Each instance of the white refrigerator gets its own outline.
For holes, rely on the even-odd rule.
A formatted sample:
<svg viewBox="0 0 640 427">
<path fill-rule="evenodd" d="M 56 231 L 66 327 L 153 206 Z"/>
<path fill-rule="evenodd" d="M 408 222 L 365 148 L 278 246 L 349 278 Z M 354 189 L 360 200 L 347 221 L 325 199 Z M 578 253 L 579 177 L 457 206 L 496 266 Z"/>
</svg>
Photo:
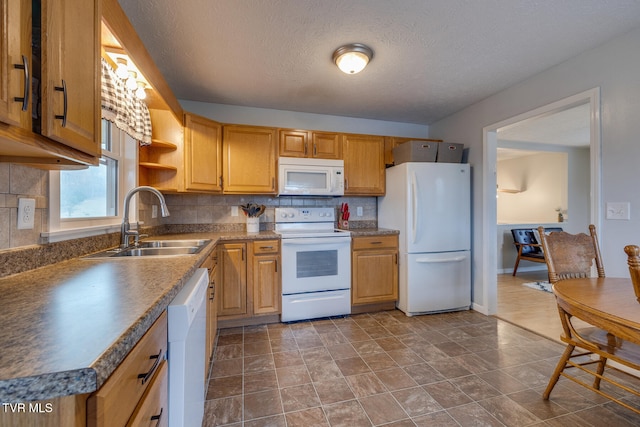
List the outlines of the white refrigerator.
<svg viewBox="0 0 640 427">
<path fill-rule="evenodd" d="M 471 303 L 470 216 L 470 169 L 469 164 L 424 162 L 408 162 L 388 168 L 386 172 L 386 195 L 378 199 L 378 227 L 399 230 L 399 296 L 397 307 L 409 316 L 419 314 L 469 309 Z"/>
</svg>

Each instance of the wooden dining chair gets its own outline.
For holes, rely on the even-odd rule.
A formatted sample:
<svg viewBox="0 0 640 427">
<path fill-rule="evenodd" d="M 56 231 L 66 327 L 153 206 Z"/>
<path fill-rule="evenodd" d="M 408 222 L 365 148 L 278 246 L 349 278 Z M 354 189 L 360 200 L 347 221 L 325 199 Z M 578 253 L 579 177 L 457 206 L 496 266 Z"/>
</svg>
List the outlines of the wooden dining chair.
<svg viewBox="0 0 640 427">
<path fill-rule="evenodd" d="M 636 245 L 628 245 L 623 249 L 627 255 L 627 261 L 631 279 L 637 301 L 640 302 L 640 247 Z"/>
<path fill-rule="evenodd" d="M 577 329 L 572 322 L 573 314 L 568 312 L 566 307 L 558 306 L 563 332 L 560 338 L 567 346 L 558 363 L 542 396 L 546 401 L 561 375 L 570 379 L 607 397 L 612 398 L 600 391 L 600 382 L 603 377 L 604 369 L 608 359 L 614 354 L 619 344 L 618 339 L 605 331 L 595 327 Z M 595 225 L 589 225 L 589 234 L 571 234 L 563 231 L 546 234 L 544 227 L 537 227 L 549 272 L 549 281 L 554 284 L 561 280 L 591 277 L 594 264 L 598 277 L 605 277 Z M 565 369 L 570 367 L 577 368 L 581 371 L 590 373 L 596 377 L 591 386 L 572 375 L 566 374 Z M 586 369 L 585 365 L 597 364 L 595 372 Z M 591 360 L 591 354 L 598 354 L 598 360 Z M 576 347 L 581 349 L 574 353 Z"/>
</svg>

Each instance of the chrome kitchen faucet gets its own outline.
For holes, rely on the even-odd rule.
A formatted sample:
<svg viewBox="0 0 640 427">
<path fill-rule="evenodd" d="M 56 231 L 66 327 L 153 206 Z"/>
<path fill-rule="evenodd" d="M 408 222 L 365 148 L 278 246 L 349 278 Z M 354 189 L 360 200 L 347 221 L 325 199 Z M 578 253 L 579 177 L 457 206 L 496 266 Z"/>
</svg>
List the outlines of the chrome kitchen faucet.
<svg viewBox="0 0 640 427">
<path fill-rule="evenodd" d="M 135 193 L 142 191 L 148 191 L 156 195 L 160 202 L 161 216 L 166 217 L 170 215 L 166 202 L 162 194 L 155 188 L 148 186 L 139 186 L 129 191 L 124 200 L 124 208 L 123 221 L 121 227 L 121 243 L 120 247 L 123 249 L 129 246 L 129 237 L 134 235 L 136 243 L 140 237 L 141 237 L 138 230 L 131 230 L 129 220 L 129 208 L 130 200 Z"/>
</svg>

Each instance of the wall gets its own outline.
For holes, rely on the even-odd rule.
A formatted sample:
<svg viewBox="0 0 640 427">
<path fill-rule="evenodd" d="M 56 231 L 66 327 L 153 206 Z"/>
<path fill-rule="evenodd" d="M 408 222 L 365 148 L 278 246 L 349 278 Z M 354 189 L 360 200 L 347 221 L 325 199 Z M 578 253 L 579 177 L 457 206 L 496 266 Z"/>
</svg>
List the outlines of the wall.
<svg viewBox="0 0 640 427">
<path fill-rule="evenodd" d="M 346 117 L 278 110 L 207 103 L 193 101 L 179 100 L 185 110 L 211 119 L 221 123 L 242 124 L 312 130 L 322 130 L 340 132 L 405 137 L 426 138 L 429 130 L 428 126 L 423 125 Z"/>
<path fill-rule="evenodd" d="M 499 189 L 521 191 L 517 193 L 498 192 L 497 205 L 497 217 L 498 223 L 524 224 L 556 221 L 558 214 L 556 209 L 561 208 L 563 212 L 567 211 L 568 163 L 568 155 L 564 153 L 541 153 L 504 160 L 497 162 L 497 183 Z"/>
<path fill-rule="evenodd" d="M 631 221 L 603 220 L 602 227 L 598 231 L 607 276 L 627 276 L 626 257 L 622 248 L 629 243 L 640 243 L 640 215 L 636 214 L 640 208 L 640 193 L 635 190 L 637 164 L 640 157 L 640 146 L 637 142 L 640 130 L 640 80 L 637 73 L 640 68 L 640 56 L 637 49 L 640 44 L 640 28 L 624 35 L 551 68 L 444 119 L 430 125 L 430 137 L 464 142 L 469 149 L 469 161 L 473 166 L 473 287 L 474 303 L 481 307 L 489 307 L 484 299 L 485 286 L 482 268 L 485 257 L 483 235 L 484 220 L 483 215 L 483 128 L 572 95 L 594 88 L 599 87 L 601 103 L 600 111 L 602 148 L 601 153 L 601 193 L 603 202 L 612 201 L 628 201 L 631 205 Z M 491 287 L 495 278 L 487 278 Z M 495 236 L 493 231 L 487 235 Z M 494 223 L 486 226 L 495 227 Z"/>
</svg>

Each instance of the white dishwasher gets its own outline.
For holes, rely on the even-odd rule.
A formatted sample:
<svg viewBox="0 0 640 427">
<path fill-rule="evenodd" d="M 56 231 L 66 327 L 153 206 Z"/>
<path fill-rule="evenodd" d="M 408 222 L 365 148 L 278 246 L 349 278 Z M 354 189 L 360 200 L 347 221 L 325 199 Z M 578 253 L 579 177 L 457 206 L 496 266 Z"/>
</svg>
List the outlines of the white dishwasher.
<svg viewBox="0 0 640 427">
<path fill-rule="evenodd" d="M 169 375 L 169 427 L 182 427 L 201 426 L 204 414 L 205 380 L 203 368 L 205 362 L 206 322 L 206 297 L 208 285 L 208 270 L 199 267 L 168 307 L 168 353 Z"/>
</svg>

